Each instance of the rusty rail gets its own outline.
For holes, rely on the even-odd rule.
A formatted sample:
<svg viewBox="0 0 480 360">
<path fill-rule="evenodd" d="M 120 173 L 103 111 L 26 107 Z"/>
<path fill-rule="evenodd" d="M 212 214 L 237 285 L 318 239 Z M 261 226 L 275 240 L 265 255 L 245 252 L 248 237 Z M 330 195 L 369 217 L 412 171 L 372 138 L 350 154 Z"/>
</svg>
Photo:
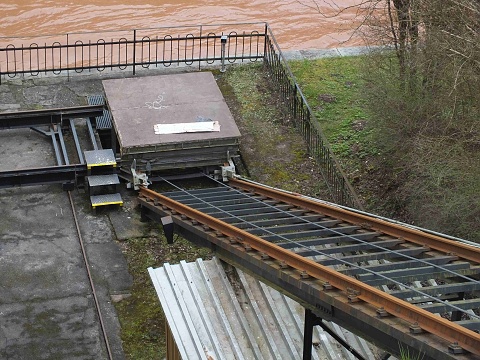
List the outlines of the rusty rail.
<svg viewBox="0 0 480 360">
<path fill-rule="evenodd" d="M 355 294 L 355 300 L 361 300 L 412 324 L 417 324 L 425 331 L 457 344 L 464 349 L 476 355 L 480 355 L 480 334 L 465 328 L 382 291 L 313 261 L 303 257 L 217 219 L 148 189 L 140 189 L 140 198 L 152 203 L 157 206 L 163 206 L 179 214 L 206 226 L 215 231 L 221 236 L 228 237 L 231 241 L 245 244 L 257 251 L 281 262 L 314 278 L 327 283 L 338 290 Z M 426 244 L 420 240 L 423 233 L 410 229 L 399 229 L 399 225 L 391 226 L 387 222 L 331 207 L 325 207 L 321 204 L 275 190 L 262 187 L 239 180 L 231 180 L 231 185 L 269 197 L 319 212 L 350 222 L 367 224 L 373 228 L 377 228 L 386 233 L 402 234 L 406 240 Z M 428 234 L 424 240 L 433 248 L 441 247 L 450 250 L 455 250 L 454 244 L 449 244 Z M 476 248 L 468 247 L 469 251 L 473 252 L 473 261 L 479 262 L 480 254 Z M 460 257 L 467 251 L 466 246 L 460 245 L 459 250 L 455 251 Z M 466 254 L 470 260 L 472 255 Z"/>
<path fill-rule="evenodd" d="M 281 191 L 265 187 L 237 179 L 230 179 L 230 185 L 239 188 L 243 190 L 252 192 L 311 210 L 315 212 L 324 214 L 354 224 L 373 230 L 379 231 L 383 233 L 443 252 L 457 255 L 464 259 L 480 264 L 480 248 L 473 247 L 462 243 L 450 240 L 414 229 L 403 226 L 372 217 L 346 210 L 323 203 L 310 200 Z"/>
</svg>

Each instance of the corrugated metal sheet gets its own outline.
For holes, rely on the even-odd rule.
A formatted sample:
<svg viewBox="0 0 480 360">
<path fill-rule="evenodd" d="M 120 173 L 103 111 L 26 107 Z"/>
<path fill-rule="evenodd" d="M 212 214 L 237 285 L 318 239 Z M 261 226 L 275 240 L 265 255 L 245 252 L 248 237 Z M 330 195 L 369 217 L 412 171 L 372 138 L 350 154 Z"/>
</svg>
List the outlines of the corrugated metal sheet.
<svg viewBox="0 0 480 360">
<path fill-rule="evenodd" d="M 303 350 L 303 332 L 304 310 L 302 306 L 278 292 L 239 270 L 223 265 L 217 258 L 207 261 L 198 260 L 192 263 L 182 262 L 176 265 L 165 264 L 157 269 L 149 268 L 149 272 L 163 308 L 172 334 L 182 359 L 210 359 L 301 359 Z M 313 359 L 326 360 L 355 359 L 351 354 L 317 326 L 314 332 L 314 350 Z M 331 327 L 352 346 L 368 359 L 373 359 L 374 355 L 365 341 L 334 324 L 330 323 Z"/>
</svg>

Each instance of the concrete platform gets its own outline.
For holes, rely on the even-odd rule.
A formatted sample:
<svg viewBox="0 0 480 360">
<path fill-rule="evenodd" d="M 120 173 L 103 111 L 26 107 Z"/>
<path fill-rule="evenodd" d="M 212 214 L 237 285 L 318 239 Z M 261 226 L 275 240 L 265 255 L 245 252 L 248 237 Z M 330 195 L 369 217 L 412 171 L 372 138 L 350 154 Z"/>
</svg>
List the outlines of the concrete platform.
<svg viewBox="0 0 480 360">
<path fill-rule="evenodd" d="M 0 190 L 0 275 L 0 359 L 18 360 L 31 359 L 69 359 L 73 360 L 108 359 L 80 248 L 67 194 L 57 185 L 44 185 Z M 130 291 L 132 279 L 128 272 L 127 264 L 117 240 L 117 233 L 123 239 L 143 235 L 145 230 L 134 210 L 133 199 L 126 198 L 124 206 L 118 211 L 93 214 L 86 194 L 75 190 L 72 194 L 86 250 L 90 263 L 98 298 L 114 359 L 125 360 L 120 337 L 120 325 L 112 299 L 121 297 Z M 101 92 L 101 81 L 80 80 L 59 84 L 58 78 L 22 80 L 11 84 L 3 84 L 0 90 L 0 111 L 19 109 L 24 110 L 50 106 L 55 107 L 85 105 L 85 99 L 88 94 Z M 55 165 L 55 156 L 50 138 L 29 129 L 0 130 L 0 171 Z M 86 127 L 78 126 L 77 130 L 81 142 L 88 144 Z M 66 142 L 70 154 L 75 151 L 73 144 Z M 115 215 L 115 226 L 109 219 L 110 214 Z"/>
<path fill-rule="evenodd" d="M 107 104 L 112 114 L 113 124 L 120 147 L 121 160 L 140 160 L 149 161 L 153 170 L 221 165 L 227 160 L 227 152 L 234 156 L 238 151 L 238 141 L 240 133 L 231 113 L 217 85 L 212 73 L 208 72 L 191 73 L 108 80 L 103 81 Z M 164 124 L 192 123 L 206 120 L 220 122 L 220 131 L 155 135 L 154 124 Z M 138 163 L 142 167 L 142 161 Z"/>
</svg>

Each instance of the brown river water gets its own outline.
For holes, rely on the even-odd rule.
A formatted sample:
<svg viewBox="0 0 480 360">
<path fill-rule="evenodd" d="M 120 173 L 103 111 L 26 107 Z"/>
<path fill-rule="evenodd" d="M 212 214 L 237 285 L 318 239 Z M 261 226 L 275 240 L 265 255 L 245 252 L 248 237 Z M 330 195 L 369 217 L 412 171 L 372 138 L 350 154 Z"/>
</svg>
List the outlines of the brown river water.
<svg viewBox="0 0 480 360">
<path fill-rule="evenodd" d="M 241 1 L 197 0 L 172 0 L 168 1 L 150 0 L 141 1 L 133 0 L 4 0 L 0 2 L 1 23 L 0 37 L 20 37 L 93 31 L 98 32 L 115 30 L 194 25 L 225 24 L 243 22 L 268 22 L 282 50 L 315 49 L 361 45 L 361 38 L 353 33 L 359 22 L 355 9 L 347 9 L 338 16 L 332 17 L 340 9 L 359 3 L 361 0 L 245 0 Z M 0 47 L 9 40 L 0 38 Z M 328 16 L 322 16 L 317 9 L 317 4 L 321 13 Z"/>
</svg>

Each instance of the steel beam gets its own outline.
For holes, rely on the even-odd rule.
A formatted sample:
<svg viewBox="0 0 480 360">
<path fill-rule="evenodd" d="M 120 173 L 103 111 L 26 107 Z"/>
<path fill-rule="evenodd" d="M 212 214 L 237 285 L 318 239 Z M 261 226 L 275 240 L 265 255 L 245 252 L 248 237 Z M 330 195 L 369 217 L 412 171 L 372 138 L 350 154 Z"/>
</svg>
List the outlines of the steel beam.
<svg viewBox="0 0 480 360">
<path fill-rule="evenodd" d="M 59 150 L 58 145 L 56 138 L 56 134 L 52 129 L 50 132 L 50 136 L 52 141 L 53 149 L 54 147 L 54 152 L 56 157 L 57 165 L 59 166 L 64 165 L 62 161 L 62 158 Z"/>
<path fill-rule="evenodd" d="M 451 306 L 462 309 L 466 310 L 473 309 L 480 309 L 480 299 L 469 299 L 465 300 L 461 300 L 453 301 L 448 302 L 448 305 L 444 303 L 435 303 L 423 304 L 417 305 L 424 309 L 433 313 L 443 313 L 447 312 L 451 310 Z"/>
<path fill-rule="evenodd" d="M 287 234 L 292 232 L 299 233 L 303 233 L 305 238 L 309 238 L 312 237 L 311 234 L 315 234 L 317 230 L 322 230 L 326 228 L 331 228 L 340 223 L 340 221 L 333 219 L 329 219 L 325 220 L 321 220 L 316 222 L 306 221 L 295 223 L 288 224 L 287 221 L 278 224 L 278 219 L 276 225 L 272 224 L 274 226 L 260 225 L 253 223 L 244 223 L 251 225 L 247 228 L 253 229 L 249 233 L 258 234 L 262 233 L 269 234 L 280 234 L 278 235 Z"/>
<path fill-rule="evenodd" d="M 86 122 L 87 124 L 89 136 L 94 150 L 98 150 L 98 146 L 97 143 L 90 118 L 88 118 Z"/>
<path fill-rule="evenodd" d="M 326 248 L 312 249 L 304 248 L 306 249 L 301 248 L 300 250 L 296 251 L 296 254 L 307 257 L 325 254 L 340 254 L 354 252 L 358 251 L 377 250 L 383 250 L 393 248 L 402 243 L 403 243 L 403 240 L 397 239 L 392 239 L 388 240 L 370 242 L 366 242 L 358 244 L 343 245 Z"/>
<path fill-rule="evenodd" d="M 6 129 L 27 127 L 47 125 L 51 125 L 63 122 L 64 119 L 82 118 L 89 117 L 94 117 L 103 114 L 103 105 L 90 105 L 86 106 L 81 106 L 62 108 L 35 110 L 13 112 L 8 112 L 0 113 L 0 129 Z"/>
<path fill-rule="evenodd" d="M 323 245 L 328 244 L 332 244 L 348 242 L 361 241 L 367 241 L 372 239 L 381 234 L 377 232 L 368 232 L 366 233 L 353 234 L 345 235 L 340 235 L 328 237 L 314 239 L 302 240 L 302 245 L 306 247 Z M 277 245 L 283 248 L 288 249 L 292 249 L 298 247 L 298 244 L 291 242 L 287 242 L 285 243 L 278 243 Z"/>
<path fill-rule="evenodd" d="M 70 160 L 69 159 L 68 154 L 65 143 L 63 133 L 60 125 L 57 129 L 57 133 L 62 151 L 63 156 L 65 165 L 69 165 L 70 164 Z"/>
<path fill-rule="evenodd" d="M 354 263 L 370 261 L 377 260 L 383 260 L 388 259 L 388 260 L 406 257 L 407 256 L 418 256 L 421 254 L 430 250 L 430 248 L 426 247 L 418 247 L 414 248 L 411 248 L 395 250 L 395 252 L 389 251 L 382 251 L 373 253 L 354 255 L 343 256 L 342 258 L 343 262 L 338 259 L 326 259 L 319 261 L 322 265 L 327 266 L 338 265 L 344 263 L 345 261 Z"/>
<path fill-rule="evenodd" d="M 430 296 L 436 297 L 442 295 L 448 294 L 465 293 L 471 292 L 480 291 L 480 280 L 475 282 L 458 283 L 450 284 L 438 285 L 426 287 L 418 288 L 421 292 Z M 401 299 L 405 299 L 414 297 L 418 296 L 418 292 L 412 289 L 406 289 L 404 290 L 398 290 L 390 292 L 390 295 L 394 296 Z"/>
<path fill-rule="evenodd" d="M 350 234 L 362 228 L 359 226 L 338 226 L 340 227 L 320 229 L 312 231 L 301 231 L 282 234 L 275 234 L 262 236 L 263 239 L 267 241 L 275 241 L 296 240 L 308 237 L 319 237 L 331 235 Z"/>
<path fill-rule="evenodd" d="M 460 274 L 467 275 L 478 274 L 480 271 L 480 267 L 470 267 L 469 262 L 457 262 L 459 263 L 448 264 L 441 266 L 428 266 L 393 270 L 359 275 L 357 278 L 361 281 L 372 286 L 389 285 L 395 281 L 401 283 L 412 283 L 415 281 L 421 281 L 431 279 L 436 279 L 436 280 L 452 278 Z M 384 275 L 381 277 L 377 275 Z"/>
<path fill-rule="evenodd" d="M 372 271 L 376 272 L 396 270 L 406 269 L 412 266 L 418 265 L 418 261 L 414 260 L 408 260 L 402 261 L 388 262 L 376 265 L 366 265 L 359 268 L 351 268 L 343 270 L 337 270 L 340 272 L 350 276 L 355 276 L 363 273 L 367 273 L 367 271 Z M 426 264 L 439 265 L 443 265 L 455 260 L 459 260 L 457 256 L 449 255 L 435 257 L 422 259 L 422 262 Z"/>
<path fill-rule="evenodd" d="M 77 164 L 75 165 L 68 165 L 38 168 L 24 169 L 0 172 L 0 188 L 5 188 L 19 186 L 36 185 L 53 184 L 51 183 L 77 182 L 86 176 L 87 172 L 86 164 Z"/>
<path fill-rule="evenodd" d="M 242 216 L 241 218 L 234 216 L 230 216 L 230 214 L 224 214 L 224 216 L 215 217 L 238 227 L 244 226 L 246 228 L 264 227 L 269 226 L 273 226 L 280 223 L 285 224 L 296 224 L 301 223 L 305 224 L 310 223 L 317 223 L 321 221 L 321 218 L 318 216 L 303 216 L 299 215 L 291 216 L 286 216 L 280 213 L 277 214 L 280 216 L 268 218 Z"/>
<path fill-rule="evenodd" d="M 262 207 L 237 209 L 231 210 L 228 213 L 233 216 L 253 215 L 251 216 L 257 215 L 257 217 L 261 217 L 265 214 L 271 213 L 272 208 L 268 206 L 264 206 Z M 291 210 L 291 206 L 286 204 L 282 205 L 277 205 L 276 208 L 284 211 L 285 212 L 295 211 L 296 210 Z M 203 211 L 212 216 L 217 217 L 218 213 L 226 214 L 222 210 L 220 213 L 218 209 L 211 209 L 211 211 Z"/>
<path fill-rule="evenodd" d="M 74 121 L 75 120 L 71 119 L 68 121 L 70 122 L 70 126 L 72 133 L 76 149 L 80 164 L 84 164 L 85 162 L 83 157 L 83 153 L 81 149 L 80 143 L 78 137 Z"/>
</svg>

